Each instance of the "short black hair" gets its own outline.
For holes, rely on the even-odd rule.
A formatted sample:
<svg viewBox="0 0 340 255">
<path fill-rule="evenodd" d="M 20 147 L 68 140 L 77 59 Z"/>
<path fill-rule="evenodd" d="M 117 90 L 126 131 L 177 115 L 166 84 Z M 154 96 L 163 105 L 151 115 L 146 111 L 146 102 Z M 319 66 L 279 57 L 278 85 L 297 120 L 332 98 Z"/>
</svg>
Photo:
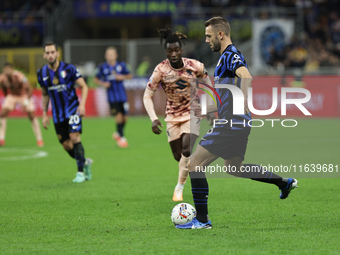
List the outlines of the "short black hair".
<svg viewBox="0 0 340 255">
<path fill-rule="evenodd" d="M 166 48 L 167 43 L 174 43 L 178 42 L 180 46 L 181 47 L 182 47 L 182 43 L 185 44 L 185 39 L 188 37 L 182 33 L 178 32 L 179 31 L 174 32 L 171 26 L 169 25 L 163 29 L 159 29 L 157 30 L 160 37 L 160 41 L 162 45 L 163 41 L 164 40 L 165 40 L 164 47 Z"/>
<path fill-rule="evenodd" d="M 49 46 L 54 45 L 57 52 L 58 50 L 58 45 L 56 43 L 52 42 L 47 42 L 46 44 L 45 42 L 44 48 L 45 50 L 46 46 Z"/>
</svg>

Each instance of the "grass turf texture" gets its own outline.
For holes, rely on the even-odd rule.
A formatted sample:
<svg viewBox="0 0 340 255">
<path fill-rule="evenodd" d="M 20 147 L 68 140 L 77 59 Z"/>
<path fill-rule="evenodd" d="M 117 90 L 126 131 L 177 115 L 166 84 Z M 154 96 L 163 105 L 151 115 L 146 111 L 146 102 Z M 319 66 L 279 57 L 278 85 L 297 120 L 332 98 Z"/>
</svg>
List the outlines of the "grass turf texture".
<svg viewBox="0 0 340 255">
<path fill-rule="evenodd" d="M 177 181 L 177 164 L 173 158 L 164 131 L 159 137 L 152 133 L 150 119 L 130 117 L 126 132 L 130 147 L 121 150 L 110 137 L 114 128 L 114 119 L 84 119 L 84 132 L 82 139 L 87 156 L 94 159 L 92 181 L 81 184 L 72 183 L 76 170 L 76 165 L 58 143 L 53 126 L 47 132 L 43 131 L 45 147 L 39 150 L 36 146 L 29 122 L 25 119 L 8 119 L 6 147 L 0 150 L 0 254 L 186 254 L 313 254 L 338 254 L 340 246 L 339 241 L 340 178 L 316 179 L 307 178 L 299 179 L 299 189 L 293 191 L 287 200 L 279 200 L 279 190 L 274 186 L 243 179 L 229 178 L 209 178 L 210 191 L 209 207 L 213 230 L 176 230 L 170 220 L 170 211 L 177 203 L 171 200 L 174 187 Z M 338 134 L 339 120 L 319 120 L 300 120 L 297 128 L 270 127 L 252 128 L 245 162 L 281 164 L 328 163 L 339 164 L 339 149 L 340 138 Z M 48 157 L 25 160 L 4 161 L 5 157 L 26 154 L 22 150 L 48 151 Z M 184 201 L 193 204 L 189 181 L 184 190 Z M 285 177 L 295 177 L 291 174 Z"/>
</svg>

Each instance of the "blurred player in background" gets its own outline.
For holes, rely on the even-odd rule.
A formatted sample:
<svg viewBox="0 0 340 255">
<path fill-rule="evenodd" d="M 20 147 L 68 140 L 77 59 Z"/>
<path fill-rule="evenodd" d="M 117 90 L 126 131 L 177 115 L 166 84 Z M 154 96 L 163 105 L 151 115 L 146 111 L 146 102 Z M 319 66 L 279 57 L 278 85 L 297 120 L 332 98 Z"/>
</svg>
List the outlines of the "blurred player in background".
<svg viewBox="0 0 340 255">
<path fill-rule="evenodd" d="M 190 107 L 191 99 L 190 82 L 196 78 L 205 78 L 208 76 L 203 64 L 196 60 L 182 57 L 182 44 L 186 36 L 178 32 L 174 32 L 170 26 L 166 28 L 158 30 L 160 37 L 161 45 L 165 39 L 164 45 L 167 58 L 155 67 L 153 73 L 148 82 L 144 95 L 144 105 L 152 122 L 152 131 L 156 134 L 160 134 L 162 125 L 157 116 L 154 109 L 153 100 L 154 95 L 160 84 L 165 92 L 167 100 L 166 107 L 166 117 L 168 141 L 170 145 L 174 158 L 179 162 L 179 169 L 178 182 L 175 188 L 173 196 L 173 201 L 183 201 L 183 190 L 188 174 L 188 169 L 187 165 L 191 150 L 199 134 L 200 118 L 195 117 L 190 120 Z"/>
<path fill-rule="evenodd" d="M 42 89 L 43 109 L 43 127 L 48 130 L 49 122 L 49 118 L 47 114 L 49 102 L 51 98 L 53 120 L 56 133 L 60 143 L 70 156 L 76 160 L 78 171 L 72 182 L 79 183 L 92 179 L 91 166 L 93 161 L 89 158 L 85 159 L 85 154 L 80 135 L 82 132 L 82 118 L 85 114 L 85 106 L 88 93 L 88 88 L 83 78 L 74 65 L 65 63 L 58 60 L 59 54 L 57 45 L 51 42 L 46 44 L 44 50 L 44 58 L 48 63 L 41 68 L 37 73 L 38 81 Z M 81 102 L 79 103 L 75 88 L 76 82 L 82 90 L 81 98 Z"/>
<path fill-rule="evenodd" d="M 218 158 L 223 158 L 226 169 L 236 170 L 227 172 L 237 177 L 248 178 L 253 180 L 276 185 L 281 190 L 280 199 L 286 199 L 291 190 L 297 187 L 297 180 L 292 178 L 286 179 L 264 169 L 261 166 L 253 164 L 243 164 L 243 162 L 251 127 L 248 123 L 251 121 L 251 115 L 248 109 L 247 100 L 247 91 L 251 84 L 252 77 L 247 68 L 246 62 L 241 52 L 232 44 L 230 36 L 230 26 L 227 20 L 221 17 L 215 17 L 205 22 L 205 31 L 206 41 L 214 52 L 220 52 L 221 56 L 215 69 L 215 84 L 231 84 L 240 88 L 244 94 L 245 102 L 245 114 L 237 115 L 233 114 L 233 98 L 229 89 L 218 88 L 216 90 L 222 101 L 222 105 L 218 100 L 218 107 L 213 106 L 207 111 L 218 111 L 218 119 L 228 120 L 214 125 L 201 140 L 194 153 L 191 155 L 189 164 L 193 198 L 197 212 L 197 216 L 191 222 L 181 225 L 177 225 L 176 228 L 187 229 L 208 229 L 212 227 L 211 222 L 208 217 L 208 199 L 209 189 L 206 177 L 204 171 L 196 170 L 196 167 L 203 169 Z M 241 78 L 236 81 L 236 77 Z M 229 123 L 235 123 L 233 126 Z"/>
<path fill-rule="evenodd" d="M 125 63 L 117 61 L 118 55 L 116 47 L 111 46 L 106 49 L 105 58 L 107 62 L 99 64 L 96 71 L 96 75 L 94 78 L 94 82 L 98 85 L 106 88 L 107 92 L 107 98 L 110 105 L 111 114 L 115 117 L 117 127 L 112 136 L 114 140 L 116 140 L 118 146 L 122 148 L 128 147 L 128 143 L 126 138 L 124 135 L 124 127 L 126 123 L 128 110 L 127 95 L 123 83 L 124 80 L 133 78 Z"/>
<path fill-rule="evenodd" d="M 5 139 L 7 122 L 6 117 L 8 116 L 9 112 L 14 110 L 18 103 L 27 114 L 31 122 L 32 128 L 36 138 L 37 144 L 40 148 L 44 145 L 43 141 L 39 122 L 37 118 L 34 113 L 35 110 L 34 103 L 31 97 L 32 95 L 32 89 L 28 80 L 22 72 L 15 70 L 11 63 L 4 63 L 3 71 L 0 75 L 0 86 L 2 89 L 6 98 L 2 106 L 0 114 L 0 146 L 5 146 Z"/>
</svg>

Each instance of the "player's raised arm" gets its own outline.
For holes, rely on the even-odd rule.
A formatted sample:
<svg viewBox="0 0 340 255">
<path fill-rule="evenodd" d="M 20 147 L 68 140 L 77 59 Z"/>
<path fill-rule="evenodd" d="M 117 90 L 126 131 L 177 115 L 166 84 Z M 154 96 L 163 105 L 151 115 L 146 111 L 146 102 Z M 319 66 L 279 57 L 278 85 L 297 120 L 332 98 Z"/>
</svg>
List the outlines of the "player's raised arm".
<svg viewBox="0 0 340 255">
<path fill-rule="evenodd" d="M 81 98 L 81 100 L 79 106 L 77 110 L 77 112 L 81 117 L 85 115 L 85 107 L 88 94 L 88 87 L 83 77 L 79 77 L 75 82 L 78 84 L 82 91 Z"/>
<path fill-rule="evenodd" d="M 50 99 L 46 88 L 45 87 L 41 87 L 42 93 L 42 99 L 43 111 L 42 120 L 42 124 L 45 129 L 48 129 L 49 123 L 49 118 L 47 114 L 48 110 L 49 100 Z"/>
</svg>

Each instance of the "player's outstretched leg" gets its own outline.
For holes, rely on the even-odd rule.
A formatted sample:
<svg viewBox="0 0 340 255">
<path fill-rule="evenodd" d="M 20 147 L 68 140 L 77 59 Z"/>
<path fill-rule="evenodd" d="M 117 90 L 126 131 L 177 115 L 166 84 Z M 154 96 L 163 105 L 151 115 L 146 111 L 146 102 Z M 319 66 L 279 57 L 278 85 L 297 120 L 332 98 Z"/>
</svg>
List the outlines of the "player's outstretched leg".
<svg viewBox="0 0 340 255">
<path fill-rule="evenodd" d="M 193 198 L 195 205 L 197 213 L 195 218 L 190 222 L 185 224 L 177 225 L 176 224 L 176 228 L 181 229 L 208 229 L 212 228 L 211 222 L 208 218 L 208 203 L 207 205 L 208 199 L 209 189 L 207 181 L 204 172 L 190 172 L 190 178 L 192 186 L 192 190 Z"/>
<path fill-rule="evenodd" d="M 298 182 L 296 179 L 292 178 L 288 178 L 287 180 L 287 184 L 284 188 L 280 189 L 281 191 L 280 195 L 280 199 L 286 199 L 291 191 L 292 190 L 295 188 L 299 187 L 297 186 Z"/>
<path fill-rule="evenodd" d="M 291 178 L 287 179 L 280 176 L 272 172 L 268 171 L 262 167 L 258 165 L 254 164 L 244 164 L 243 167 L 248 171 L 244 171 L 239 174 L 238 177 L 247 178 L 257 181 L 273 184 L 277 186 L 281 191 L 280 198 L 283 199 L 287 198 L 291 190 L 298 187 L 297 185 L 298 181 L 295 179 Z"/>
<path fill-rule="evenodd" d="M 217 156 L 211 153 L 204 148 L 202 146 L 198 145 L 194 153 L 190 157 L 190 161 L 188 164 L 190 178 L 192 189 L 192 193 L 195 206 L 197 214 L 195 218 L 191 222 L 184 224 L 180 225 L 176 225 L 176 228 L 183 229 L 206 229 L 213 228 L 208 216 L 208 202 L 209 188 L 205 173 L 198 170 L 196 172 L 196 167 L 206 166 L 218 158 Z"/>
</svg>

